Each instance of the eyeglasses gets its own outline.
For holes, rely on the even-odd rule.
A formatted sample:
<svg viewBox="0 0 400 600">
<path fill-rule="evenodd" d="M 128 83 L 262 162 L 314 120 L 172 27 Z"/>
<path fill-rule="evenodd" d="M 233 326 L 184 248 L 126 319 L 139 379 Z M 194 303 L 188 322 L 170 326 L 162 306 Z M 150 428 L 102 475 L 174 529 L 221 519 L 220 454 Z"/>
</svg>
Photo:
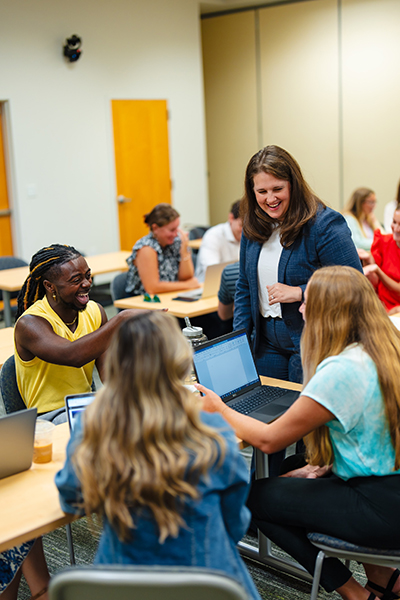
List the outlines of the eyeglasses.
<svg viewBox="0 0 400 600">
<path fill-rule="evenodd" d="M 153 296 L 153 298 L 147 293 L 145 293 L 144 296 L 144 302 L 150 302 L 159 303 L 161 302 L 158 296 L 156 295 Z"/>
</svg>

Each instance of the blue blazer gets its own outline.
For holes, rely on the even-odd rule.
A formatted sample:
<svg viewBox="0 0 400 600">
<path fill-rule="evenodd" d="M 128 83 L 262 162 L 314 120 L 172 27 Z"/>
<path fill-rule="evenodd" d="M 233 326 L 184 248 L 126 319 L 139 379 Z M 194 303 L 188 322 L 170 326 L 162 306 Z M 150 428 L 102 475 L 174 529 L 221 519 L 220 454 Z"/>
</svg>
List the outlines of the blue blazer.
<svg viewBox="0 0 400 600">
<path fill-rule="evenodd" d="M 310 220 L 303 228 L 293 244 L 288 248 L 283 248 L 278 267 L 278 282 L 291 286 L 298 286 L 302 288 L 303 294 L 308 281 L 313 273 L 318 269 L 325 266 L 340 265 L 350 266 L 362 272 L 361 263 L 351 237 L 351 233 L 342 215 L 332 209 L 321 207 L 314 219 Z M 262 244 L 257 242 L 251 241 L 242 234 L 240 257 L 240 273 L 236 288 L 233 330 L 245 328 L 249 337 L 252 333 L 254 327 L 254 353 L 258 349 L 260 313 L 259 308 L 257 267 Z M 300 350 L 300 339 L 303 327 L 303 319 L 299 312 L 300 302 L 281 304 L 282 316 L 296 349 Z"/>
</svg>

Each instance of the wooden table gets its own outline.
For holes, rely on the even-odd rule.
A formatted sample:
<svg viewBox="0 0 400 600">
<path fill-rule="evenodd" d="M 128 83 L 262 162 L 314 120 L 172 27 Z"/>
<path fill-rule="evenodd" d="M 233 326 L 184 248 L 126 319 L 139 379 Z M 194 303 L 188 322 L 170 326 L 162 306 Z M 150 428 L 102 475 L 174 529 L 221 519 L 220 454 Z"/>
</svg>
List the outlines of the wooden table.
<svg viewBox="0 0 400 600">
<path fill-rule="evenodd" d="M 202 242 L 202 238 L 196 238 L 198 239 L 190 240 L 188 242 L 188 246 L 193 249 L 195 250 L 199 250 Z"/>
<path fill-rule="evenodd" d="M 189 317 L 190 318 L 211 313 L 217 311 L 218 307 L 218 299 L 217 295 L 205 299 L 201 299 L 193 302 L 189 302 L 174 300 L 173 299 L 181 294 L 177 292 L 159 294 L 160 303 L 148 302 L 144 302 L 144 296 L 137 296 L 118 300 L 113 303 L 118 309 L 143 309 L 158 310 L 166 308 L 173 315 L 179 318 Z"/>
<path fill-rule="evenodd" d="M 4 363 L 14 352 L 14 327 L 7 327 L 0 329 L 0 368 Z"/>
<path fill-rule="evenodd" d="M 68 423 L 57 426 L 54 434 L 53 459 L 51 463 L 41 465 L 33 463 L 31 469 L 22 473 L 0 480 L 0 552 L 53 530 L 78 518 L 73 515 L 66 515 L 61 509 L 59 502 L 57 489 L 54 482 L 55 473 L 64 465 L 66 444 L 69 438 Z M 284 558 L 277 557 L 272 554 L 269 540 L 260 534 L 258 548 L 243 542 L 239 542 L 239 548 L 242 554 L 283 571 L 310 581 L 312 577 L 294 561 Z M 301 391 L 301 385 L 265 377 L 261 377 L 262 385 L 271 385 Z M 262 476 L 267 456 L 256 450 L 256 458 L 258 474 Z M 241 440 L 237 441 L 241 445 Z"/>
<path fill-rule="evenodd" d="M 10 293 L 20 290 L 25 280 L 29 274 L 29 266 L 10 269 L 0 270 L 0 289 L 3 293 L 4 309 L 4 319 L 6 327 L 12 326 L 10 298 Z M 118 251 L 115 252 L 86 257 L 85 258 L 92 271 L 93 276 L 116 271 L 125 271 L 129 268 L 125 260 L 132 253 L 128 251 Z"/>
<path fill-rule="evenodd" d="M 22 473 L 0 480 L 0 552 L 16 545 L 30 540 L 40 535 L 51 531 L 75 519 L 74 515 L 66 515 L 61 509 L 58 498 L 58 491 L 54 482 L 55 473 L 64 465 L 66 444 L 69 438 L 68 424 L 64 423 L 56 427 L 54 435 L 53 450 L 53 460 L 46 464 L 37 464 L 33 463 L 31 469 Z"/>
</svg>

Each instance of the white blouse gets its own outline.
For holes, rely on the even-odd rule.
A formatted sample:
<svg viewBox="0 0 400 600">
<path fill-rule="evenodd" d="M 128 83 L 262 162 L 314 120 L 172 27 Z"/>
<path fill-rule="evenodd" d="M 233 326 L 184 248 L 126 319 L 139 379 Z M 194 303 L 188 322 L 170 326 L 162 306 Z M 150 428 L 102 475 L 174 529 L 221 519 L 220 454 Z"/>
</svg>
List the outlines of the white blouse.
<svg viewBox="0 0 400 600">
<path fill-rule="evenodd" d="M 278 267 L 280 258 L 282 251 L 282 246 L 280 242 L 279 228 L 276 228 L 270 237 L 268 241 L 263 244 L 260 254 L 258 264 L 258 278 L 259 300 L 259 306 L 260 314 L 264 317 L 282 317 L 280 302 L 271 306 L 269 303 L 268 292 L 266 286 L 270 286 L 278 282 Z"/>
</svg>

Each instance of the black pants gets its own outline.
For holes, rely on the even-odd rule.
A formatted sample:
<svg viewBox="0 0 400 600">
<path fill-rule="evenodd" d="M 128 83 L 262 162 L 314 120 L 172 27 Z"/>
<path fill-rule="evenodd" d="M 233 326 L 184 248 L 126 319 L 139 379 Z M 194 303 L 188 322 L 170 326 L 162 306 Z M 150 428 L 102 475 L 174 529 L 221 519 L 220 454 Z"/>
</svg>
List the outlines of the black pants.
<svg viewBox="0 0 400 600">
<path fill-rule="evenodd" d="M 265 535 L 299 562 L 312 574 L 314 570 L 315 562 L 319 550 L 310 543 L 305 535 L 309 532 L 317 532 L 333 536 L 355 544 L 384 549 L 398 549 L 400 545 L 400 475 L 393 475 L 382 477 L 358 477 L 345 481 L 333 475 L 327 478 L 313 479 L 276 478 L 258 480 L 252 484 L 248 502 L 255 524 Z M 335 558 L 327 558 L 324 562 L 321 579 L 321 583 L 328 593 L 347 583 L 351 574 L 341 561 Z"/>
</svg>

